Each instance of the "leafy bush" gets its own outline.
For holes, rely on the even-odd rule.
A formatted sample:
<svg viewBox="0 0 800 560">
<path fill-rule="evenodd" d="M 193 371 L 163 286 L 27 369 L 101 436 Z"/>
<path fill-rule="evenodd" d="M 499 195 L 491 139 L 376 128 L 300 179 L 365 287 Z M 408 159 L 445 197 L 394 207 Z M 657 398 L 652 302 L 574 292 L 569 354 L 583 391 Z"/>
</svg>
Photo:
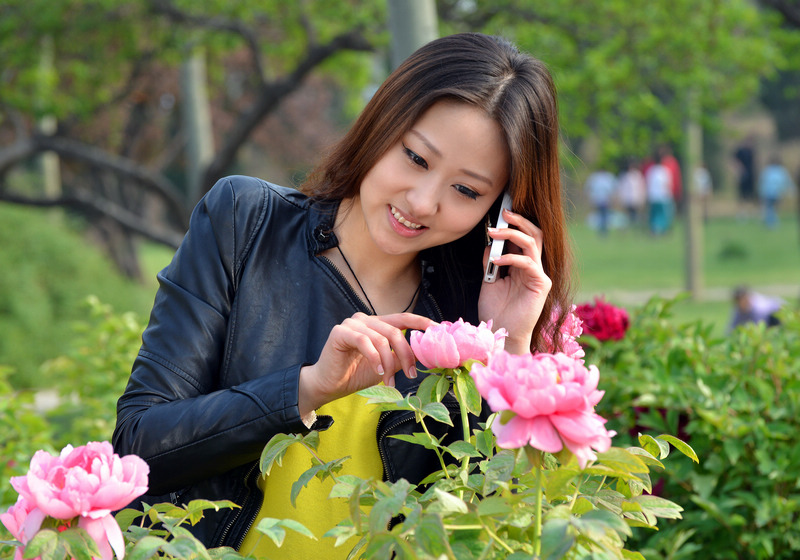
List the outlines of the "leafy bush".
<svg viewBox="0 0 800 560">
<path fill-rule="evenodd" d="M 10 378 L 16 387 L 47 387 L 56 380 L 44 378 L 38 368 L 42 362 L 69 350 L 73 336 L 72 323 L 84 317 L 83 301 L 91 294 L 119 309 L 124 308 L 145 314 L 152 303 L 154 285 L 141 285 L 122 277 L 111 262 L 81 236 L 79 222 L 63 212 L 49 212 L 0 204 L 0 305 L 0 363 L 12 367 L 14 371 Z"/>
<path fill-rule="evenodd" d="M 54 444 L 59 449 L 69 443 L 110 439 L 115 424 L 117 400 L 124 390 L 137 352 L 141 343 L 141 336 L 144 326 L 133 312 L 115 313 L 110 305 L 101 303 L 96 297 L 91 296 L 85 300 L 88 318 L 74 324 L 74 339 L 71 348 L 67 354 L 45 362 L 41 368 L 42 374 L 49 379 L 58 380 L 59 404 L 47 414 L 52 424 Z"/>
<path fill-rule="evenodd" d="M 614 420 L 609 423 L 621 434 L 665 432 L 684 436 L 698 454 L 701 466 L 693 466 L 680 457 L 660 482 L 660 495 L 682 505 L 685 519 L 675 526 L 668 524 L 638 547 L 649 560 L 691 558 L 699 551 L 713 551 L 714 559 L 791 559 L 800 556 L 800 540 L 795 529 L 800 518 L 800 326 L 800 311 L 786 309 L 781 313 L 782 325 L 768 329 L 762 324 L 747 324 L 725 337 L 711 336 L 712 328 L 701 323 L 677 325 L 670 321 L 670 308 L 673 302 L 655 299 L 634 313 L 626 339 L 601 343 L 590 339 L 583 340 L 588 362 L 597 363 L 603 373 L 602 386 L 607 392 L 597 411 Z"/>
</svg>

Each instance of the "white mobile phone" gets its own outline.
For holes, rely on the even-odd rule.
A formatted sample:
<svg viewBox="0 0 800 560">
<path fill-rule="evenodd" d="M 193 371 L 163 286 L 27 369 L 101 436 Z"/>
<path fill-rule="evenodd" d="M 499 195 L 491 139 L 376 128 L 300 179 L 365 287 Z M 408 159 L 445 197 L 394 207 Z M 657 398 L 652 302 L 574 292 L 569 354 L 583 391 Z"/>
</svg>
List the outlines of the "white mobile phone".
<svg viewBox="0 0 800 560">
<path fill-rule="evenodd" d="M 490 251 L 489 258 L 486 268 L 484 282 L 491 283 L 496 281 L 499 267 L 492 262 L 495 258 L 500 257 L 503 252 L 505 240 L 499 239 L 493 239 Z M 507 191 L 503 196 L 499 214 L 495 228 L 507 228 L 508 224 L 503 216 L 503 209 L 511 210 L 511 198 Z"/>
</svg>

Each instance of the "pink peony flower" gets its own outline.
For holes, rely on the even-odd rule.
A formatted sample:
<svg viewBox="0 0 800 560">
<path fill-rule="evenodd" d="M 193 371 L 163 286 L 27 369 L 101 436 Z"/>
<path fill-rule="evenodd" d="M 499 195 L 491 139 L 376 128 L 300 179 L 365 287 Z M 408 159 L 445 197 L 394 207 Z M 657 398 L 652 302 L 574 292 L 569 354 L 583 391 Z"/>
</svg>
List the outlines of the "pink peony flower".
<svg viewBox="0 0 800 560">
<path fill-rule="evenodd" d="M 460 319 L 455 322 L 444 321 L 428 328 L 424 331 L 413 331 L 410 336 L 410 343 L 416 357 L 426 368 L 455 368 L 465 364 L 468 360 L 476 360 L 485 364 L 493 352 L 504 347 L 504 340 L 507 335 L 505 329 L 498 329 L 497 333 L 491 330 L 491 319 L 488 323 L 482 322 L 477 327 Z"/>
<path fill-rule="evenodd" d="M 574 454 L 583 469 L 589 461 L 596 459 L 595 451 L 603 452 L 609 450 L 614 432 L 604 429 L 605 420 L 594 412 L 594 408 L 605 392 L 596 390 L 600 374 L 594 365 L 587 367 L 580 361 L 562 354 L 539 353 L 516 356 L 503 351 L 491 355 L 488 365 L 475 364 L 471 371 L 478 390 L 494 412 L 510 411 L 513 415 L 502 414 L 492 425 L 499 446 L 505 448 L 517 448 L 527 445 L 549 453 L 557 453 L 565 447 Z"/>
<path fill-rule="evenodd" d="M 578 359 L 585 357 L 585 352 L 582 346 L 578 343 L 577 338 L 583 333 L 582 321 L 575 313 L 576 307 L 574 304 L 566 317 L 560 329 L 561 351 L 568 356 Z M 555 353 L 559 350 L 556 345 L 550 333 L 546 329 L 543 334 L 543 338 L 546 346 L 546 352 Z M 551 320 L 553 324 L 557 320 L 559 312 L 555 310 L 552 315 Z"/>
<path fill-rule="evenodd" d="M 577 316 L 582 320 L 584 333 L 592 336 L 602 341 L 611 339 L 620 340 L 624 337 L 629 325 L 629 316 L 625 309 L 611 305 L 599 297 L 594 299 L 594 305 L 588 303 L 577 306 L 576 311 Z"/>
<path fill-rule="evenodd" d="M 43 451 L 37 451 L 32 458 L 28 473 L 24 476 L 11 478 L 11 485 L 19 492 L 21 501 L 29 508 L 25 515 L 29 518 L 41 518 L 32 532 L 27 530 L 34 525 L 28 520 L 24 521 L 25 530 L 23 536 L 29 539 L 38 529 L 44 516 L 67 521 L 78 516 L 78 526 L 87 530 L 97 543 L 103 559 L 112 558 L 112 547 L 118 558 L 124 558 L 124 544 L 120 529 L 111 512 L 123 508 L 136 498 L 147 491 L 149 467 L 142 459 L 134 455 L 119 457 L 108 442 L 92 442 L 74 449 L 71 445 L 66 446 L 57 457 Z M 8 518 L 12 525 L 20 526 L 20 512 L 8 510 L 13 516 Z M 28 541 L 17 539 L 24 543 Z"/>
<path fill-rule="evenodd" d="M 14 538 L 24 544 L 27 544 L 40 528 L 45 516 L 40 510 L 26 500 L 23 496 L 19 496 L 16 503 L 8 509 L 6 513 L 0 514 L 0 520 Z M 14 560 L 22 560 L 23 556 L 23 549 L 18 547 L 15 553 Z"/>
</svg>

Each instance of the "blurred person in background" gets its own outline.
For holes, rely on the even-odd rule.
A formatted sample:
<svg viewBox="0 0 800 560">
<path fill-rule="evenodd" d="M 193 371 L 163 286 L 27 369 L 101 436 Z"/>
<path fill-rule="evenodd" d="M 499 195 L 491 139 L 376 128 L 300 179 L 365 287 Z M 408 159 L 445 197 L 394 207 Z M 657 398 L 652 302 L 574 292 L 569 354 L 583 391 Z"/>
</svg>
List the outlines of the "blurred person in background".
<svg viewBox="0 0 800 560">
<path fill-rule="evenodd" d="M 738 214 L 741 219 L 749 216 L 750 208 L 756 200 L 757 196 L 755 186 L 755 160 L 756 156 L 755 151 L 755 136 L 749 133 L 742 142 L 735 150 L 733 155 L 734 159 L 737 164 L 738 180 L 738 195 L 739 207 Z"/>
<path fill-rule="evenodd" d="M 672 178 L 669 170 L 657 160 L 647 168 L 645 176 L 649 214 L 649 228 L 651 233 L 655 235 L 661 235 L 667 232 L 671 227 L 673 210 L 672 187 Z"/>
<path fill-rule="evenodd" d="M 602 168 L 591 173 L 586 180 L 585 187 L 586 192 L 593 210 L 593 217 L 596 221 L 597 232 L 603 237 L 608 233 L 611 210 L 612 199 L 616 188 L 617 182 L 615 175 L 611 172 Z"/>
<path fill-rule="evenodd" d="M 672 204 L 678 214 L 682 212 L 683 204 L 683 188 L 682 183 L 681 168 L 677 159 L 674 155 L 670 146 L 665 144 L 659 148 L 659 161 L 668 171 L 670 175 L 670 186 L 672 198 Z"/>
<path fill-rule="evenodd" d="M 641 214 L 645 207 L 647 198 L 644 175 L 637 165 L 635 159 L 628 159 L 626 169 L 620 174 L 617 185 L 616 196 L 626 213 L 629 227 L 634 227 L 638 224 L 641 218 Z"/>
<path fill-rule="evenodd" d="M 762 205 L 763 221 L 767 228 L 772 229 L 776 228 L 779 222 L 778 213 L 778 206 L 781 200 L 788 192 L 794 188 L 794 184 L 788 171 L 783 164 L 779 155 L 775 154 L 770 159 L 768 165 L 764 167 L 759 175 L 758 186 L 758 193 Z"/>
<path fill-rule="evenodd" d="M 695 168 L 692 173 L 693 191 L 700 205 L 703 219 L 704 222 L 708 222 L 710 201 L 713 194 L 713 184 L 711 175 L 704 162 L 700 162 Z"/>
<path fill-rule="evenodd" d="M 736 327 L 748 323 L 764 323 L 768 326 L 775 326 L 781 324 L 775 314 L 786 303 L 781 298 L 769 296 L 759 293 L 746 286 L 738 286 L 733 293 L 733 315 L 729 325 L 728 332 L 733 331 Z"/>
</svg>

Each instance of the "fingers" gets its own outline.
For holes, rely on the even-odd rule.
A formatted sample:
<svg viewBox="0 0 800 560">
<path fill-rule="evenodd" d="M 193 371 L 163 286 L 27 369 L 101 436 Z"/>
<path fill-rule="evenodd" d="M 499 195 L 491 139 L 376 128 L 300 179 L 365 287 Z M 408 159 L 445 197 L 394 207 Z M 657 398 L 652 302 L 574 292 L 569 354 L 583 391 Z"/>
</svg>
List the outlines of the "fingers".
<svg viewBox="0 0 800 560">
<path fill-rule="evenodd" d="M 542 230 L 535 225 L 529 220 L 520 215 L 510 211 L 506 210 L 504 216 L 509 225 L 516 226 L 513 228 L 489 228 L 488 232 L 491 239 L 505 239 L 514 245 L 508 247 L 506 254 L 518 252 L 531 258 L 537 261 L 541 261 L 541 256 L 544 242 Z M 508 263 L 502 263 L 497 259 L 498 264 L 510 264 Z"/>
<path fill-rule="evenodd" d="M 372 316 L 359 313 L 341 323 L 342 328 L 350 331 L 350 339 L 354 344 L 356 349 L 379 375 L 385 375 L 384 384 L 394 386 L 394 374 L 397 369 L 402 369 L 409 378 L 416 378 L 416 359 L 401 329 L 416 329 L 423 330 L 434 322 L 425 317 L 408 313 L 395 314 L 384 316 Z"/>
</svg>

